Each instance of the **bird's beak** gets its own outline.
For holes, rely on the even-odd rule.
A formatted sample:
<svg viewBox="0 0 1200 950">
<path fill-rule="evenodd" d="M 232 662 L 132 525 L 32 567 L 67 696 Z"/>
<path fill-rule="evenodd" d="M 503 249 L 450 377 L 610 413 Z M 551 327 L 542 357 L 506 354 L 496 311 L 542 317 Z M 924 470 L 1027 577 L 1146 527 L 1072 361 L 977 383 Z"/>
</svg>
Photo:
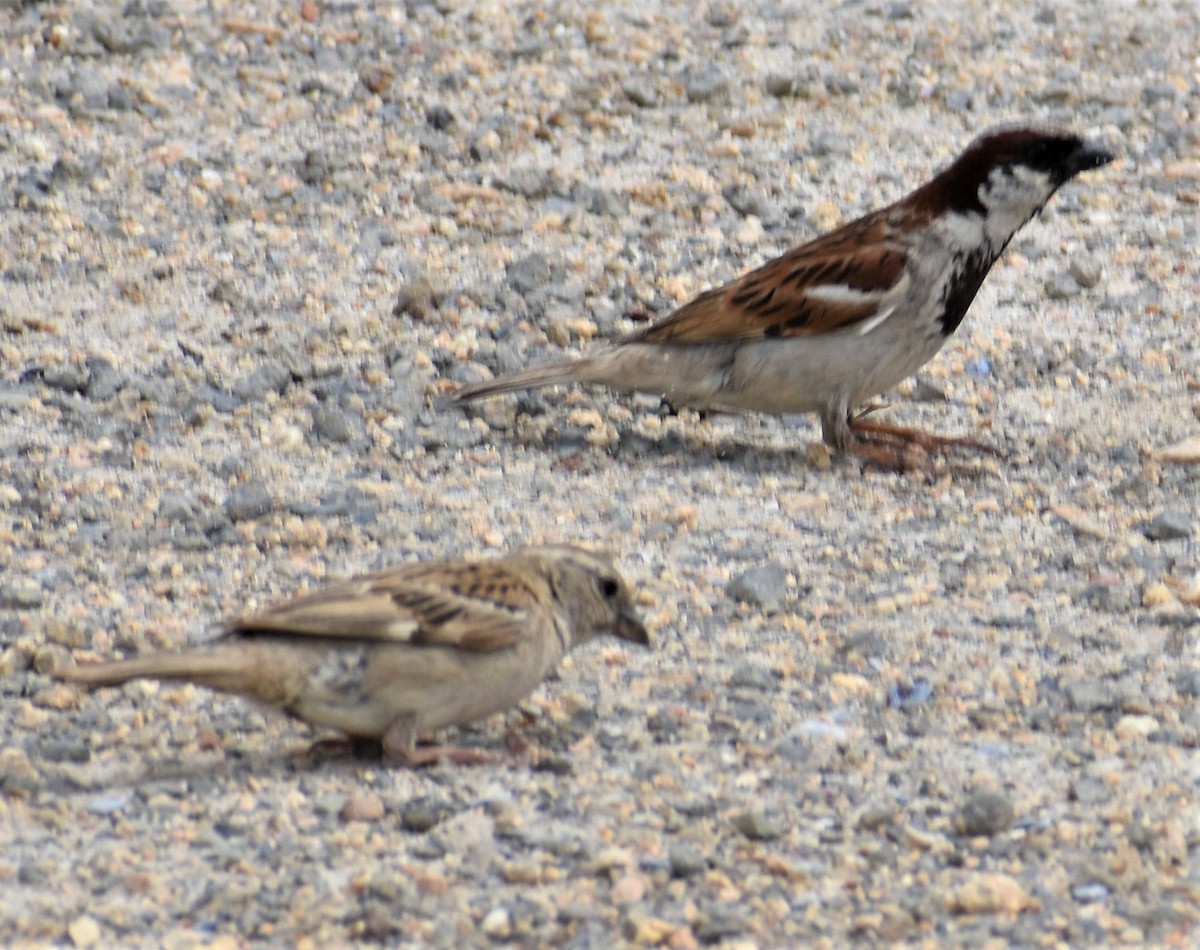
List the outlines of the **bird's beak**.
<svg viewBox="0 0 1200 950">
<path fill-rule="evenodd" d="M 632 607 L 626 607 L 618 617 L 614 631 L 615 635 L 620 638 L 644 646 L 649 646 L 650 642 L 649 635 L 641 620 Z"/>
<path fill-rule="evenodd" d="M 1075 151 L 1070 160 L 1071 174 L 1076 174 L 1103 166 L 1113 161 L 1116 157 L 1114 153 L 1096 143 L 1084 141 Z"/>
</svg>

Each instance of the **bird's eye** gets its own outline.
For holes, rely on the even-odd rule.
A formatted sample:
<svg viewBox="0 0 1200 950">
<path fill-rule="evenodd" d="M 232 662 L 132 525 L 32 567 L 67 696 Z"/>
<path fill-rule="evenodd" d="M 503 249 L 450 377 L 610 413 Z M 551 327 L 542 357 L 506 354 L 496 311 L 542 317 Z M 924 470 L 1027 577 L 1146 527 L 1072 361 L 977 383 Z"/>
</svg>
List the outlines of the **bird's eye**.
<svg viewBox="0 0 1200 950">
<path fill-rule="evenodd" d="M 604 599 L 611 599 L 617 596 L 619 592 L 619 584 L 613 578 L 602 578 L 600 582 L 600 590 Z"/>
</svg>

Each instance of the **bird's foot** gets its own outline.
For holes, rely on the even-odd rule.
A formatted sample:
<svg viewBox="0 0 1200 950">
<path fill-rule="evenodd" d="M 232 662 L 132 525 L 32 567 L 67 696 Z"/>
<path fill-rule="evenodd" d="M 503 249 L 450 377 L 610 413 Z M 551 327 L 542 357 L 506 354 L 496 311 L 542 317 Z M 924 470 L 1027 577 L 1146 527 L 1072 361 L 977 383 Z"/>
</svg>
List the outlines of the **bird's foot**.
<svg viewBox="0 0 1200 950">
<path fill-rule="evenodd" d="M 502 760 L 501 756 L 485 750 L 476 748 L 435 745 L 417 746 L 409 751 L 402 759 L 403 764 L 415 767 L 434 764 L 443 760 L 458 765 L 481 765 L 494 764 Z"/>
<path fill-rule="evenodd" d="M 950 449 L 969 449 L 1002 459 L 1004 453 L 995 447 L 966 435 L 937 435 L 917 429 L 900 426 L 890 426 L 885 422 L 867 422 L 865 416 L 873 410 L 867 409 L 850 419 L 850 430 L 866 440 L 885 445 L 915 445 L 924 451 L 932 454 Z"/>
<path fill-rule="evenodd" d="M 971 437 L 949 437 L 939 436 L 916 429 L 866 421 L 863 413 L 849 419 L 849 427 L 859 439 L 849 447 L 849 451 L 867 459 L 871 463 L 890 470 L 907 471 L 925 467 L 931 455 L 943 454 L 952 449 L 965 449 L 984 453 L 996 457 L 1003 457 L 1003 453 L 994 447 Z"/>
</svg>

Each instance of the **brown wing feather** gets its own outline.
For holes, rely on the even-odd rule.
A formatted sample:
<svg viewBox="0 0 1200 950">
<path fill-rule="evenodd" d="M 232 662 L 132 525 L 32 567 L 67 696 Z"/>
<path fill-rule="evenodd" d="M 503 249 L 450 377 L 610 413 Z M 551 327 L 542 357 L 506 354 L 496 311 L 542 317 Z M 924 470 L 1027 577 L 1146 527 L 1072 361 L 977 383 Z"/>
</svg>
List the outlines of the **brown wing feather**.
<svg viewBox="0 0 1200 950">
<path fill-rule="evenodd" d="M 384 570 L 335 585 L 267 608 L 262 613 L 233 619 L 226 628 L 229 635 L 273 634 L 456 647 L 473 652 L 492 652 L 514 645 L 532 621 L 529 613 L 537 607 L 537 596 L 524 578 L 494 561 L 478 564 L 431 562 Z"/>
<path fill-rule="evenodd" d="M 652 342 L 699 343 L 817 335 L 847 329 L 874 316 L 879 308 L 873 300 L 847 302 L 818 298 L 807 293 L 812 287 L 841 285 L 866 294 L 886 292 L 902 275 L 906 261 L 903 250 L 885 241 L 893 207 L 861 218 L 795 249 L 721 287 L 704 292 L 660 322 L 628 336 L 621 342 Z"/>
</svg>

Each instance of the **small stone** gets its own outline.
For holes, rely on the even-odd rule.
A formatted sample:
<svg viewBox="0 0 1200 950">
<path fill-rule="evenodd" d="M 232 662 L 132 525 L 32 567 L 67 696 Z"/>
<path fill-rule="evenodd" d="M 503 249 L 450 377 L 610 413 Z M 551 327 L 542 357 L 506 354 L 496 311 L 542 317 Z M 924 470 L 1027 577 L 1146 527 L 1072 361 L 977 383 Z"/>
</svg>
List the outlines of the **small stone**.
<svg viewBox="0 0 1200 950">
<path fill-rule="evenodd" d="M 1142 593 L 1141 601 L 1143 606 L 1154 609 L 1173 603 L 1175 599 L 1174 593 L 1165 583 L 1157 582 L 1146 586 Z"/>
<path fill-rule="evenodd" d="M 395 70 L 383 63 L 369 63 L 363 65 L 359 72 L 359 81 L 370 91 L 377 94 L 385 92 L 390 86 L 395 77 Z"/>
<path fill-rule="evenodd" d="M 956 825 L 960 833 L 970 837 L 981 836 L 991 836 L 1005 831 L 1012 826 L 1015 816 L 1014 807 L 1009 797 L 1000 791 L 980 789 L 972 793 L 964 802 L 957 816 Z"/>
<path fill-rule="evenodd" d="M 506 269 L 506 274 L 509 285 L 517 292 L 523 294 L 529 294 L 548 283 L 551 279 L 551 267 L 546 257 L 539 253 L 533 253 L 508 265 Z"/>
<path fill-rule="evenodd" d="M 80 948 L 93 947 L 101 941 L 101 932 L 98 922 L 90 916 L 82 915 L 68 925 L 68 934 L 74 946 Z"/>
<path fill-rule="evenodd" d="M 765 564 L 742 573 L 729 582 L 726 588 L 727 595 L 740 602 L 759 607 L 766 613 L 778 612 L 782 608 L 787 588 L 787 572 L 779 565 L 769 562 Z"/>
<path fill-rule="evenodd" d="M 708 102 L 722 96 L 726 92 L 728 83 L 725 77 L 719 70 L 712 66 L 705 66 L 685 76 L 684 83 L 685 94 L 690 102 Z"/>
<path fill-rule="evenodd" d="M 1092 259 L 1075 257 L 1072 260 L 1068 268 L 1068 274 L 1081 288 L 1088 289 L 1095 287 L 1101 279 L 1103 271 L 1101 265 Z"/>
<path fill-rule="evenodd" d="M 1114 733 L 1117 738 L 1123 741 L 1139 740 L 1148 738 L 1158 732 L 1161 726 L 1157 718 L 1151 715 L 1140 715 L 1131 714 L 1120 717 L 1114 727 Z"/>
<path fill-rule="evenodd" d="M 734 239 L 738 244 L 750 246 L 757 244 L 764 237 L 764 229 L 759 218 L 752 215 L 743 219 L 734 232 Z"/>
<path fill-rule="evenodd" d="M 741 934 L 746 928 L 747 924 L 744 914 L 739 908 L 716 904 L 702 910 L 700 919 L 695 926 L 695 936 L 701 943 L 706 945 L 719 944 L 730 946 L 726 941 Z"/>
<path fill-rule="evenodd" d="M 1159 452 L 1157 457 L 1164 461 L 1180 464 L 1193 464 L 1200 463 L 1200 437 L 1193 437 L 1174 444 Z"/>
<path fill-rule="evenodd" d="M 1200 698 L 1200 669 L 1184 671 L 1175 677 L 1175 687 L 1180 696 L 1188 699 Z"/>
<path fill-rule="evenodd" d="M 1192 533 L 1192 528 L 1188 517 L 1179 512 L 1163 512 L 1153 518 L 1143 529 L 1143 535 L 1151 541 L 1175 540 L 1189 538 Z"/>
<path fill-rule="evenodd" d="M 451 111 L 446 107 L 442 105 L 437 105 L 426 111 L 426 121 L 433 128 L 439 131 L 444 131 L 456 122 L 455 117 Z"/>
<path fill-rule="evenodd" d="M 451 812 L 445 802 L 429 797 L 421 797 L 406 802 L 400 810 L 399 814 L 401 827 L 407 831 L 419 833 L 427 831 L 443 820 Z"/>
<path fill-rule="evenodd" d="M 222 278 L 211 286 L 208 293 L 209 299 L 217 303 L 223 303 L 233 307 L 239 305 L 242 299 L 235 282 L 227 278 Z"/>
<path fill-rule="evenodd" d="M 185 524 L 195 521 L 199 503 L 196 497 L 190 493 L 173 491 L 165 491 L 160 497 L 157 512 L 157 518 L 170 524 Z"/>
<path fill-rule="evenodd" d="M 639 903 L 645 897 L 647 886 L 644 876 L 636 872 L 631 872 L 619 878 L 612 886 L 610 898 L 614 904 L 619 906 Z"/>
<path fill-rule="evenodd" d="M 887 703 L 889 707 L 908 710 L 918 708 L 931 698 L 934 692 L 933 684 L 923 678 L 919 678 L 910 683 L 894 684 L 888 688 Z"/>
<path fill-rule="evenodd" d="M 313 432 L 325 441 L 342 444 L 352 441 L 354 437 L 354 429 L 347 414 L 337 407 L 327 404 L 320 404 L 313 410 L 312 415 Z"/>
<path fill-rule="evenodd" d="M 374 793 L 352 793 L 347 799 L 340 812 L 342 819 L 346 821 L 364 821 L 371 822 L 380 820 L 384 815 L 385 811 L 382 799 Z"/>
<path fill-rule="evenodd" d="M 273 510 L 274 500 L 266 488 L 259 485 L 243 485 L 234 489 L 227 498 L 224 506 L 227 516 L 233 521 L 255 520 L 268 514 Z"/>
<path fill-rule="evenodd" d="M 125 378 L 112 363 L 101 357 L 93 356 L 88 358 L 87 363 L 88 379 L 86 393 L 87 399 L 98 402 L 109 399 L 125 386 Z"/>
<path fill-rule="evenodd" d="M 99 815 L 109 815 L 120 811 L 126 807 L 130 797 L 128 793 L 119 792 L 99 795 L 88 801 L 87 808 L 91 813 Z"/>
<path fill-rule="evenodd" d="M 1046 295 L 1053 300 L 1064 300 L 1072 298 L 1079 293 L 1080 287 L 1070 274 L 1062 273 L 1054 276 L 1047 280 L 1044 287 Z"/>
<path fill-rule="evenodd" d="M 1075 885 L 1071 887 L 1071 896 L 1080 903 L 1093 903 L 1106 900 L 1110 893 L 1110 889 L 1104 884 L 1097 882 L 1091 882 L 1083 884 Z"/>
<path fill-rule="evenodd" d="M 272 360 L 262 364 L 249 374 L 236 382 L 232 389 L 234 395 L 246 402 L 261 399 L 269 393 L 283 393 L 292 382 L 292 374 L 290 368 L 281 361 Z"/>
<path fill-rule="evenodd" d="M 785 829 L 781 820 L 758 809 L 751 809 L 737 814 L 733 820 L 734 827 L 748 839 L 756 841 L 764 841 L 773 840 L 782 836 Z"/>
<path fill-rule="evenodd" d="M 505 881 L 509 883 L 532 884 L 540 883 L 542 876 L 539 866 L 532 861 L 511 861 L 502 868 L 501 873 Z"/>
<path fill-rule="evenodd" d="M 0 584 L 0 606 L 15 610 L 36 608 L 44 602 L 46 593 L 41 584 L 31 578 L 15 577 Z"/>
<path fill-rule="evenodd" d="M 688 878 L 706 871 L 708 867 L 708 861 L 702 850 L 697 846 L 688 842 L 679 842 L 670 846 L 668 850 L 668 866 L 672 878 Z"/>
<path fill-rule="evenodd" d="M 496 907 L 487 913 L 480 925 L 481 932 L 486 936 L 492 939 L 498 940 L 507 938 L 512 932 L 512 925 L 511 916 L 508 910 L 502 907 Z"/>
<path fill-rule="evenodd" d="M 622 86 L 622 90 L 629 100 L 639 107 L 648 108 L 658 104 L 658 94 L 653 84 L 648 81 L 634 78 L 625 81 Z"/>
<path fill-rule="evenodd" d="M 1087 713 L 1119 709 L 1125 697 L 1122 692 L 1107 682 L 1086 681 L 1069 683 L 1063 688 L 1071 708 L 1077 711 Z"/>
<path fill-rule="evenodd" d="M 408 315 L 414 319 L 423 321 L 430 318 L 443 296 L 435 287 L 429 278 L 422 274 L 418 274 L 402 285 L 398 291 L 395 303 L 392 310 L 394 316 Z"/>
<path fill-rule="evenodd" d="M 70 364 L 46 368 L 42 374 L 43 382 L 50 387 L 70 394 L 82 394 L 87 391 L 89 380 L 89 375 L 86 367 Z"/>
<path fill-rule="evenodd" d="M 1017 914 L 1030 905 L 1030 899 L 1024 887 L 1013 877 L 1000 873 L 972 873 L 964 882 L 953 888 L 947 893 L 947 902 L 950 912 L 960 914 L 975 914 L 998 913 Z"/>
<path fill-rule="evenodd" d="M 783 98 L 796 95 L 803 83 L 797 76 L 787 73 L 770 73 L 765 80 L 765 86 L 768 93 L 777 98 Z"/>
</svg>

